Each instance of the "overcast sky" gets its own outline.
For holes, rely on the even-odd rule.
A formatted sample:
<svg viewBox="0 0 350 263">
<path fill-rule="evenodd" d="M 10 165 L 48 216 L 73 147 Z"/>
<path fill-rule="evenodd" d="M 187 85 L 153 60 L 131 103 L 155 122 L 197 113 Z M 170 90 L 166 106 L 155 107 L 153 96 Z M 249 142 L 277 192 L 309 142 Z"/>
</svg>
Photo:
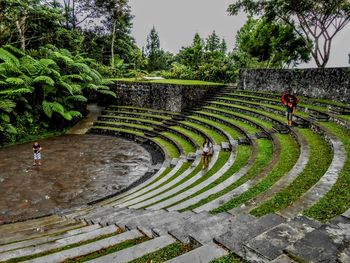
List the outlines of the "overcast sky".
<svg viewBox="0 0 350 263">
<path fill-rule="evenodd" d="M 226 10 L 228 6 L 234 0 L 130 0 L 130 5 L 135 16 L 134 21 L 133 35 L 137 43 L 140 47 L 145 46 L 147 36 L 154 25 L 159 33 L 162 48 L 168 51 L 175 53 L 183 46 L 188 46 L 192 41 L 194 35 L 197 31 L 202 37 L 206 37 L 215 29 L 217 34 L 226 40 L 230 49 L 234 47 L 234 39 L 237 32 L 245 22 L 246 18 L 244 14 L 237 16 L 228 16 Z M 327 66 L 332 67 L 349 66 L 348 61 L 348 53 L 350 53 L 350 23 L 347 28 L 340 32 L 333 42 L 333 52 L 330 60 Z M 314 66 L 314 62 L 304 66 Z"/>
</svg>

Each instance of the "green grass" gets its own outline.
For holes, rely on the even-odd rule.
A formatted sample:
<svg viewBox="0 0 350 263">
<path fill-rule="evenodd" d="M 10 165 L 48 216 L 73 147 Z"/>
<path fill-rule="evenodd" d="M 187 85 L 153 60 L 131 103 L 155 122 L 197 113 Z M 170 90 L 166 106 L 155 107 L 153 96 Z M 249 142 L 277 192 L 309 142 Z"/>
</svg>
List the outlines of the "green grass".
<svg viewBox="0 0 350 263">
<path fill-rule="evenodd" d="M 226 117 L 226 116 L 221 115 L 209 112 L 202 111 L 198 111 L 198 113 L 200 113 L 206 116 L 208 116 L 215 117 L 215 118 L 223 120 L 236 126 L 239 127 L 245 131 L 246 133 L 251 134 L 257 133 L 259 131 L 257 128 L 242 121 Z"/>
<path fill-rule="evenodd" d="M 174 204 L 172 206 L 185 201 L 194 197 L 204 192 L 208 191 L 212 188 L 221 183 L 227 179 L 242 168 L 247 162 L 251 154 L 251 147 L 249 146 L 243 145 L 239 145 L 237 149 L 237 155 L 236 159 L 234 163 L 229 169 L 227 172 L 226 172 L 219 178 L 209 185 L 203 188 L 199 191 Z M 214 194 L 204 199 L 194 205 L 191 206 L 181 210 L 182 211 L 191 210 L 199 206 L 212 200 L 212 198 Z"/>
<path fill-rule="evenodd" d="M 300 129 L 300 131 L 307 141 L 310 147 L 310 158 L 305 168 L 304 169 L 293 182 L 284 189 L 279 192 L 272 198 L 250 212 L 256 216 L 260 216 L 286 208 L 300 197 L 318 181 L 324 174 L 327 170 L 332 160 L 332 152 L 330 147 L 320 135 L 307 129 Z"/>
<path fill-rule="evenodd" d="M 238 187 L 244 183 L 258 175 L 270 162 L 272 158 L 273 151 L 273 147 L 272 142 L 266 139 L 259 139 L 258 142 L 258 154 L 256 160 L 252 166 L 245 175 L 229 186 L 223 190 L 217 193 L 213 194 L 197 203 L 185 209 L 188 210 L 194 209 L 214 200 L 222 196 Z M 241 159 L 236 161 L 245 164 L 251 154 L 251 149 L 246 146 L 240 150 L 244 152 L 241 155 L 236 157 Z"/>
<path fill-rule="evenodd" d="M 150 253 L 139 258 L 129 262 L 130 263 L 159 263 L 167 261 L 171 259 L 179 256 L 190 251 L 192 248 L 190 245 L 181 243 L 182 242 L 177 242 L 159 250 L 152 253 Z"/>
<path fill-rule="evenodd" d="M 204 140 L 204 138 L 196 133 L 192 131 L 191 131 L 179 126 L 172 126 L 171 128 L 178 131 L 191 138 L 195 141 L 198 146 L 201 146 L 203 144 Z"/>
<path fill-rule="evenodd" d="M 213 105 L 214 106 L 206 107 L 204 108 L 210 109 L 221 112 L 231 114 L 232 116 L 236 116 L 239 118 L 243 118 L 255 123 L 265 128 L 266 129 L 272 129 L 272 125 L 273 126 L 271 122 L 268 122 L 256 117 L 250 116 L 245 114 L 232 111 L 229 110 L 216 107 Z"/>
<path fill-rule="evenodd" d="M 226 125 L 215 121 L 200 117 L 196 116 L 191 116 L 190 118 L 203 122 L 218 128 L 222 130 L 223 131 L 227 132 L 232 138 L 236 140 L 244 135 L 239 131 L 236 129 L 234 129 Z"/>
<path fill-rule="evenodd" d="M 93 126 L 93 128 L 105 130 L 121 132 L 127 133 L 139 136 L 143 136 L 144 135 L 143 132 L 139 132 L 134 130 L 130 130 L 121 128 L 110 127 L 98 126 Z"/>
<path fill-rule="evenodd" d="M 148 119 L 144 119 L 135 117 L 121 116 L 105 115 L 101 115 L 101 117 L 106 118 L 113 118 L 127 121 L 127 120 L 131 121 L 135 121 L 135 122 L 139 121 L 143 123 L 150 124 L 157 124 L 159 125 L 163 123 L 159 121 L 156 121 Z"/>
<path fill-rule="evenodd" d="M 350 122 L 350 115 L 338 115 L 337 117 L 340 119 Z"/>
<path fill-rule="evenodd" d="M 276 165 L 268 175 L 256 185 L 250 188 L 246 191 L 240 195 L 232 199 L 226 203 L 212 211 L 214 213 L 218 213 L 227 211 L 240 205 L 248 201 L 257 196 L 268 189 L 276 182 L 292 169 L 298 159 L 299 155 L 299 148 L 296 142 L 292 136 L 288 135 L 276 134 L 277 138 L 281 144 L 281 150 L 280 157 Z"/>
<path fill-rule="evenodd" d="M 192 187 L 193 187 L 200 183 L 204 181 L 208 178 L 213 175 L 219 170 L 223 167 L 229 158 L 230 154 L 229 152 L 220 152 L 218 158 L 218 159 L 212 167 L 208 172 L 204 173 L 202 177 L 190 185 L 184 188 L 183 188 L 179 191 L 158 201 L 148 205 L 142 208 L 146 208 L 148 207 L 164 201 L 168 199 L 178 195 Z M 201 163 L 198 167 L 187 176 L 183 179 L 171 187 L 171 188 L 167 189 L 159 194 L 160 195 L 184 183 L 191 178 L 201 171 Z"/>
<path fill-rule="evenodd" d="M 165 148 L 170 158 L 177 158 L 181 155 L 180 154 L 177 148 L 171 143 L 161 138 L 157 137 L 152 139 L 154 140 L 154 141 Z"/>
<path fill-rule="evenodd" d="M 165 120 L 170 120 L 171 118 L 170 116 L 160 115 L 153 114 L 141 112 L 137 112 L 123 111 L 107 110 L 104 112 L 109 113 L 111 113 L 118 114 L 118 115 L 114 115 L 117 117 L 119 117 L 119 115 L 120 114 L 136 116 L 139 118 L 143 117 L 147 119 L 148 118 L 153 118 Z M 108 115 L 112 117 L 113 117 L 113 115 Z"/>
<path fill-rule="evenodd" d="M 228 140 L 224 137 L 224 136 L 213 130 L 198 124 L 192 122 L 186 121 L 181 121 L 180 123 L 194 128 L 200 131 L 201 131 L 214 141 L 217 144 L 221 144 L 221 142 L 224 142 Z"/>
<path fill-rule="evenodd" d="M 141 237 L 139 238 L 125 241 L 116 245 L 109 247 L 103 249 L 92 253 L 90 254 L 79 257 L 72 259 L 70 259 L 63 261 L 64 263 L 83 262 L 89 261 L 97 258 L 126 249 L 137 245 L 147 241 L 151 239 L 147 237 Z"/>
<path fill-rule="evenodd" d="M 347 158 L 344 166 L 340 173 L 337 181 L 328 193 L 317 203 L 309 209 L 304 212 L 305 215 L 316 219 L 324 222 L 333 218 L 334 217 L 343 213 L 350 208 L 350 131 L 343 127 L 337 124 L 333 123 L 322 123 L 321 125 L 328 129 L 332 133 L 343 143 L 345 150 L 347 154 Z"/>
<path fill-rule="evenodd" d="M 192 153 L 190 152 L 195 152 L 196 149 L 195 148 L 192 144 L 181 137 L 177 135 L 170 132 L 162 132 L 162 136 L 163 135 L 178 143 L 182 148 L 185 154 Z"/>
<path fill-rule="evenodd" d="M 100 240 L 114 236 L 119 233 L 117 232 L 113 233 L 100 236 L 96 238 L 80 242 L 69 245 L 64 246 L 46 251 L 39 253 L 29 255 L 11 259 L 4 262 L 11 263 L 20 262 L 30 260 L 36 258 L 45 256 L 51 254 L 59 252 L 65 250 L 74 248 L 80 246 L 95 242 L 99 240 Z"/>
<path fill-rule="evenodd" d="M 242 259 L 233 253 L 231 253 L 226 256 L 216 259 L 210 262 L 211 263 L 247 263 L 249 262 Z"/>
<path fill-rule="evenodd" d="M 160 113 L 172 115 L 178 115 L 178 113 L 164 110 L 161 110 L 149 108 L 140 107 L 128 106 L 109 106 L 111 107 L 117 110 L 117 109 L 121 109 L 132 110 L 132 111 L 136 110 L 136 112 L 149 112 Z"/>
<path fill-rule="evenodd" d="M 118 78 L 114 79 L 109 79 L 113 81 L 127 82 L 146 83 L 155 83 L 162 84 L 181 85 L 189 85 L 194 86 L 213 85 L 217 86 L 217 85 L 221 86 L 225 86 L 225 84 L 221 83 L 210 82 L 195 80 L 190 80 L 172 79 L 152 80 L 140 80 L 133 78 Z"/>
<path fill-rule="evenodd" d="M 130 123 L 126 122 L 119 122 L 111 121 L 113 122 L 102 121 L 99 121 L 95 122 L 95 125 L 100 126 L 101 124 L 108 125 L 112 125 L 110 126 L 105 126 L 107 127 L 111 127 L 118 126 L 126 128 L 134 128 L 138 130 L 145 131 L 153 131 L 153 128 L 151 127 L 139 124 Z"/>
</svg>

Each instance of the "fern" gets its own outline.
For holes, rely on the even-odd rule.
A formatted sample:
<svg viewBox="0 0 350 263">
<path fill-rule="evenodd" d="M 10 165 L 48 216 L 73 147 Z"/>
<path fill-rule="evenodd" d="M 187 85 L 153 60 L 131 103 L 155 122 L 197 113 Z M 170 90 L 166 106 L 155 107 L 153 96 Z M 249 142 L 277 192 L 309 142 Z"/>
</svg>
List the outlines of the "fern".
<svg viewBox="0 0 350 263">
<path fill-rule="evenodd" d="M 26 56 L 26 53 L 22 50 L 15 47 L 11 45 L 6 45 L 4 46 L 3 47 L 3 48 L 17 56 Z"/>
<path fill-rule="evenodd" d="M 99 93 L 111 96 L 115 98 L 116 98 L 116 93 L 112 91 L 108 90 L 98 90 Z"/>
<path fill-rule="evenodd" d="M 43 101 L 42 106 L 44 112 L 47 117 L 51 118 L 53 113 L 51 106 L 51 104 L 49 102 L 45 101 Z"/>
<path fill-rule="evenodd" d="M 23 79 L 14 77 L 9 77 L 11 78 L 7 78 L 5 81 L 10 84 L 15 85 L 23 85 L 25 83 Z"/>
<path fill-rule="evenodd" d="M 32 89 L 26 88 L 20 88 L 16 89 L 12 89 L 2 90 L 0 91 L 0 95 L 9 96 L 15 96 L 21 94 L 19 95 L 29 93 L 33 92 L 32 91 Z"/>
<path fill-rule="evenodd" d="M 48 85 L 53 86 L 55 85 L 55 81 L 51 78 L 47 76 L 39 76 L 35 78 L 34 78 L 33 82 L 36 83 L 44 84 Z"/>
<path fill-rule="evenodd" d="M 70 74 L 72 75 L 67 75 L 63 76 L 63 80 L 65 81 L 68 80 L 75 80 L 84 81 L 84 79 L 81 75 L 75 74 Z"/>
<path fill-rule="evenodd" d="M 2 110 L 9 113 L 13 110 L 14 107 L 15 109 L 16 103 L 11 100 L 6 99 L 4 100 L 0 100 L 0 110 Z"/>
<path fill-rule="evenodd" d="M 1 60 L 5 62 L 10 65 L 15 66 L 13 67 L 18 67 L 20 63 L 19 62 L 18 58 L 12 54 L 8 51 L 3 48 L 0 48 L 0 60 Z"/>
<path fill-rule="evenodd" d="M 87 98 L 82 95 L 76 95 L 72 96 L 69 96 L 65 99 L 78 102 L 87 102 Z"/>
</svg>

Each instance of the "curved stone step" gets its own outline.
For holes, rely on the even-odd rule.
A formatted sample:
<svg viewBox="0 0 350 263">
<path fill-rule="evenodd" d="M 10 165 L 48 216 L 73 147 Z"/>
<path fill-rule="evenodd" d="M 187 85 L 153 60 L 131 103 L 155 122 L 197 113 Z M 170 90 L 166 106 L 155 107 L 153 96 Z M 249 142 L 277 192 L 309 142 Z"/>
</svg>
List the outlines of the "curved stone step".
<svg viewBox="0 0 350 263">
<path fill-rule="evenodd" d="M 188 170 L 184 173 L 168 184 L 161 188 L 155 189 L 157 190 L 152 193 L 150 193 L 150 196 L 154 196 L 152 198 L 130 206 L 128 207 L 135 208 L 135 209 L 150 205 L 167 197 L 171 195 L 176 193 L 182 189 L 190 185 L 202 177 L 204 172 L 203 170 L 199 172 L 195 175 L 180 185 L 176 187 L 170 189 L 169 186 L 171 187 L 184 178 L 189 174 L 189 170 Z M 208 171 L 212 168 L 217 161 L 219 155 L 219 151 L 215 150 L 214 151 L 214 155 L 213 153 L 212 159 L 207 170 Z M 165 188 L 169 190 L 161 194 L 158 193 L 161 193 Z M 218 147 L 213 146 L 216 148 Z M 159 195 L 153 195 L 157 194 Z"/>
<path fill-rule="evenodd" d="M 294 217 L 303 211 L 309 208 L 313 205 L 317 203 L 333 186 L 335 184 L 340 173 L 345 164 L 346 158 L 346 153 L 343 145 L 341 141 L 334 136 L 328 133 L 327 137 L 329 137 L 333 150 L 333 159 L 327 171 L 318 182 L 314 185 L 300 198 L 290 206 L 278 212 L 283 216 L 291 218 Z"/>
<path fill-rule="evenodd" d="M 266 191 L 262 193 L 243 206 L 232 209 L 229 213 L 235 214 L 244 212 L 246 213 L 252 210 L 257 207 L 264 202 L 271 198 L 277 193 L 286 187 L 292 182 L 296 179 L 306 166 L 309 160 L 310 156 L 310 147 L 308 143 L 304 137 L 294 129 L 293 130 L 300 148 L 300 154 L 298 159 L 296 163 L 290 171 Z"/>
<path fill-rule="evenodd" d="M 54 249 L 67 246 L 67 245 L 89 240 L 104 235 L 108 234 L 117 233 L 119 227 L 113 226 L 101 228 L 89 232 L 60 239 L 53 241 L 55 242 L 45 243 L 40 245 L 27 247 L 22 249 L 19 249 L 2 253 L 0 253 L 0 260 L 6 260 L 35 254 L 40 253 Z"/>
<path fill-rule="evenodd" d="M 111 203 L 111 204 L 116 205 L 118 205 L 133 199 L 142 195 L 153 189 L 154 189 L 163 183 L 170 179 L 173 175 L 177 173 L 184 163 L 184 162 L 180 160 L 174 168 L 165 176 L 152 184 L 130 194 L 118 200 Z M 200 161 L 198 155 L 194 163 L 199 163 Z"/>
<path fill-rule="evenodd" d="M 46 263 L 48 262 L 53 263 L 57 263 L 62 262 L 68 259 L 73 259 L 80 256 L 86 255 L 105 248 L 113 246 L 126 241 L 142 237 L 143 235 L 137 230 L 131 230 L 114 236 L 96 241 L 88 244 L 65 250 L 45 256 L 26 261 L 24 262 L 31 263 Z"/>
<path fill-rule="evenodd" d="M 13 243 L 6 245 L 0 246 L 0 253 L 21 248 L 32 246 L 45 243 L 55 241 L 53 240 L 61 239 L 66 237 L 84 233 L 92 231 L 100 228 L 100 226 L 98 225 L 89 225 L 91 226 L 87 226 L 72 230 L 56 235 L 51 234 L 43 237 L 33 238 L 23 241 Z"/>
<path fill-rule="evenodd" d="M 200 183 L 173 197 L 167 199 L 154 205 L 147 208 L 148 209 L 161 209 L 169 206 L 176 203 L 197 192 L 209 185 L 218 179 L 227 172 L 234 163 L 236 158 L 236 153 L 232 151 L 228 161 L 226 162 L 222 168 L 213 175 L 208 178 L 204 181 Z M 186 187 L 182 185 L 179 188 L 180 191 Z M 169 208 L 166 210 L 173 211 L 178 209 Z"/>
<path fill-rule="evenodd" d="M 172 237 L 168 235 L 164 235 L 145 242 L 129 248 L 104 256 L 95 259 L 87 262 L 96 263 L 105 263 L 109 262 L 114 263 L 125 263 L 161 249 L 176 242 Z"/>
<path fill-rule="evenodd" d="M 166 263 L 190 263 L 188 262 L 195 263 L 207 263 L 211 262 L 211 261 L 224 256 L 228 254 L 228 251 L 224 249 L 213 243 L 209 243 L 211 244 L 206 244 L 200 247 L 182 255 L 173 259 L 166 261 Z"/>
<path fill-rule="evenodd" d="M 191 165 L 192 166 L 180 175 L 173 179 L 173 180 L 162 186 L 157 188 L 152 188 L 152 190 L 151 191 L 144 194 L 128 201 L 117 205 L 123 207 L 132 206 L 138 204 L 149 198 L 151 198 L 169 188 L 179 182 L 192 172 L 200 163 L 200 158 L 199 158 Z M 132 207 L 135 208 L 140 208 L 138 207 Z"/>
<path fill-rule="evenodd" d="M 210 189 L 202 193 L 182 202 L 176 205 L 167 208 L 168 211 L 181 210 L 186 208 L 197 203 L 213 194 L 217 193 L 223 190 L 238 180 L 246 174 L 255 162 L 257 155 L 257 150 L 256 145 L 254 142 L 253 152 L 247 164 L 234 174 L 232 175 L 224 181 L 219 184 L 216 185 Z M 208 211 L 213 210 L 209 208 L 208 209 L 210 210 L 203 209 L 195 210 L 195 212 Z M 197 186 L 197 191 L 208 185 L 208 184 L 201 186 L 201 184 Z M 186 194 L 182 193 L 181 195 L 185 195 L 186 197 Z M 192 194 L 187 195 L 187 196 L 191 195 Z"/>
</svg>

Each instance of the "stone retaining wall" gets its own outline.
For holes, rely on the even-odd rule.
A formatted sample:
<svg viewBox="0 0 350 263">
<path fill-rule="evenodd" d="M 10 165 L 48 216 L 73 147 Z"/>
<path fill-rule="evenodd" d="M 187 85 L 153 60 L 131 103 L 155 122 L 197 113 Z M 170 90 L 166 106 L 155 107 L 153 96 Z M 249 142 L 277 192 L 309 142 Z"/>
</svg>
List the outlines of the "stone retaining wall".
<svg viewBox="0 0 350 263">
<path fill-rule="evenodd" d="M 224 86 L 221 85 L 215 86 L 199 85 L 195 86 L 189 85 L 178 85 L 166 84 L 150 83 L 122 82 L 118 81 L 111 86 L 111 90 L 116 91 L 117 97 L 112 103 L 121 106 L 132 106 L 166 110 L 175 112 L 179 112 L 188 107 L 196 107 L 198 102 L 198 101 Z"/>
<path fill-rule="evenodd" d="M 328 68 L 320 69 L 316 68 L 304 69 L 245 69 L 240 71 L 239 84 L 240 89 L 265 91 L 282 92 L 289 89 L 295 94 L 317 98 L 323 98 L 346 102 L 350 102 L 350 67 L 344 68 Z"/>
</svg>

